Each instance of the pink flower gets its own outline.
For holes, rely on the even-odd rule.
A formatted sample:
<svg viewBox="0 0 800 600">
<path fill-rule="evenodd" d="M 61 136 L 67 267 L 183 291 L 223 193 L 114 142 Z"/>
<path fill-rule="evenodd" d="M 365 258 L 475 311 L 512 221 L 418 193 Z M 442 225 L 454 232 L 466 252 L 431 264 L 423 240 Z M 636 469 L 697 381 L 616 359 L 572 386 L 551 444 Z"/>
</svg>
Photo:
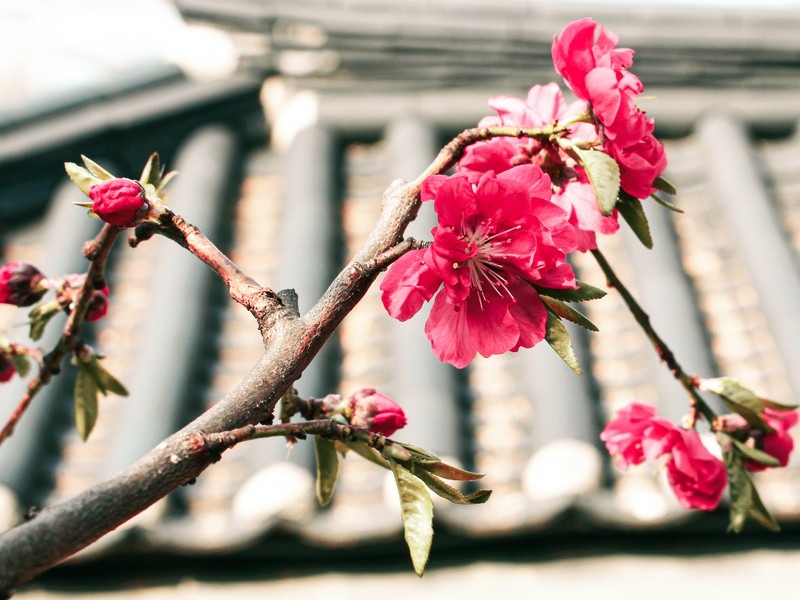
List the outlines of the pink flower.
<svg viewBox="0 0 800 600">
<path fill-rule="evenodd" d="M 92 290 L 86 320 L 92 322 L 102 318 L 108 313 L 110 289 L 107 285 L 102 288 Z M 83 287 L 86 278 L 86 274 L 73 274 L 65 276 L 65 287 L 64 291 L 69 299 L 73 302 L 77 299 L 77 294 Z"/>
<path fill-rule="evenodd" d="M 626 69 L 632 64 L 633 50 L 615 47 L 619 38 L 589 18 L 569 23 L 560 36 L 554 36 L 552 51 L 555 67 L 578 98 L 588 101 L 595 117 L 602 129 L 603 149 L 620 163 L 622 189 L 636 198 L 646 198 L 655 191 L 653 181 L 665 171 L 666 163 L 663 146 L 653 135 L 653 122 L 635 105 L 634 98 L 644 90 L 641 81 Z"/>
<path fill-rule="evenodd" d="M 92 186 L 89 190 L 88 194 L 92 201 L 92 211 L 107 223 L 123 227 L 135 227 L 141 223 L 147 215 L 149 207 L 143 187 L 139 182 L 125 178 L 112 178 Z"/>
<path fill-rule="evenodd" d="M 537 165 L 521 165 L 497 175 L 491 170 L 478 178 L 475 174 L 459 173 L 451 177 L 440 175 L 429 177 L 422 187 L 422 200 L 433 199 L 440 224 L 432 230 L 433 242 L 427 249 L 408 252 L 390 267 L 381 285 L 383 303 L 390 315 L 402 321 L 409 319 L 436 295 L 425 329 L 434 353 L 440 360 L 463 368 L 479 353 L 485 356 L 531 347 L 544 338 L 547 312 L 532 284 L 554 288 L 576 288 L 576 282 L 571 268 L 565 261 L 565 254 L 575 249 L 576 237 L 564 211 L 550 202 L 550 180 Z"/>
<path fill-rule="evenodd" d="M 712 455 L 703 445 L 696 431 L 684 429 L 661 417 L 656 416 L 655 407 L 633 402 L 617 412 L 617 416 L 607 424 L 600 436 L 605 443 L 609 453 L 618 457 L 616 464 L 622 469 L 664 456 L 669 455 L 666 465 L 669 484 L 683 507 L 704 510 L 712 510 L 716 507 L 727 484 L 727 474 L 723 462 Z"/>
<path fill-rule="evenodd" d="M 671 449 L 671 456 L 666 466 L 669 483 L 679 502 L 685 508 L 695 508 L 709 512 L 717 507 L 727 483 L 727 474 L 723 462 L 711 454 L 702 443 L 696 431 L 676 428 L 680 436 Z"/>
<path fill-rule="evenodd" d="M 37 302 L 47 291 L 45 276 L 32 264 L 25 262 L 11 262 L 0 267 L 0 303 L 4 303 L 22 307 L 31 305 Z"/>
<path fill-rule="evenodd" d="M 357 427 L 365 428 L 374 433 L 390 436 L 397 430 L 405 426 L 407 421 L 404 411 L 395 401 L 372 388 L 366 388 L 356 392 L 349 398 L 350 424 Z"/>
<path fill-rule="evenodd" d="M 584 251 L 596 248 L 595 232 L 610 234 L 618 230 L 617 215 L 605 216 L 599 210 L 594 193 L 585 174 L 571 157 L 555 143 L 527 138 L 498 137 L 486 142 L 470 145 L 458 165 L 459 171 L 481 173 L 491 170 L 500 173 L 518 165 L 527 164 L 537 164 L 550 177 L 552 186 L 552 201 L 562 208 L 569 216 L 569 221 L 577 230 L 577 250 Z M 497 113 L 498 117 L 486 117 L 479 122 L 481 128 L 501 125 L 528 128 L 540 128 L 557 124 L 587 111 L 586 103 L 582 101 L 567 104 L 557 84 L 550 83 L 544 86 L 536 85 L 530 89 L 526 100 L 502 95 L 491 99 L 489 104 Z M 570 128 L 568 137 L 594 142 L 598 139 L 596 128 L 588 123 L 579 123 Z"/>
<path fill-rule="evenodd" d="M 788 430 L 798 423 L 798 414 L 797 410 L 785 411 L 778 411 L 766 407 L 761 415 L 772 430 L 772 433 L 751 432 L 755 437 L 757 448 L 777 459 L 782 467 L 787 465 L 795 443 Z M 742 461 L 747 470 L 757 472 L 766 469 L 767 465 L 746 459 Z"/>
<path fill-rule="evenodd" d="M 635 402 L 617 411 L 617 416 L 608 423 L 600 435 L 600 439 L 604 441 L 609 454 L 617 456 L 616 465 L 625 471 L 629 466 L 641 464 L 646 460 L 654 460 L 669 452 L 679 435 L 674 424 L 666 419 L 657 416 L 655 407 Z"/>
</svg>

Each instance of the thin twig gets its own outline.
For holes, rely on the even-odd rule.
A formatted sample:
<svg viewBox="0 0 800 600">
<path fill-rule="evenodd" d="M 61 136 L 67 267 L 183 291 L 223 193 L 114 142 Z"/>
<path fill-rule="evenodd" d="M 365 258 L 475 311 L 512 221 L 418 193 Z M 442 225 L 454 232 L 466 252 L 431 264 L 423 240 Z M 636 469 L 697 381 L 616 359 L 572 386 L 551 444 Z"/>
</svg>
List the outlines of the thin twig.
<svg viewBox="0 0 800 600">
<path fill-rule="evenodd" d="M 53 376 L 59 372 L 62 361 L 69 353 L 73 351 L 79 342 L 78 334 L 88 312 L 93 292 L 105 286 L 105 267 L 112 247 L 121 231 L 118 227 L 106 224 L 94 240 L 84 245 L 84 254 L 90 263 L 82 289 L 78 293 L 77 298 L 65 324 L 62 334 L 54 349 L 42 358 L 39 374 L 28 383 L 27 391 L 0 432 L 0 444 L 12 435 L 18 422 L 39 392 L 51 381 Z"/>
<path fill-rule="evenodd" d="M 659 357 L 688 393 L 692 407 L 702 414 L 709 424 L 713 423 L 717 416 L 699 394 L 697 390 L 698 382 L 697 377 L 686 373 L 679 364 L 673 352 L 655 330 L 651 323 L 649 315 L 645 312 L 631 293 L 618 277 L 599 249 L 590 251 L 606 277 L 608 285 L 618 291 L 636 321 L 645 333 L 650 341 Z"/>
</svg>

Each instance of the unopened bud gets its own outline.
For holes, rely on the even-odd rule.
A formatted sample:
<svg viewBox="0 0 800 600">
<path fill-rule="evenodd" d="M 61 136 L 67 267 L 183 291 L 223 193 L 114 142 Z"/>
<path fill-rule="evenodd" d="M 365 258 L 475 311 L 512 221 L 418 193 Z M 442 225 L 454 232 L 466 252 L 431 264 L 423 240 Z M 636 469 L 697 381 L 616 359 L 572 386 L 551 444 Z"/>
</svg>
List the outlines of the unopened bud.
<svg viewBox="0 0 800 600">
<path fill-rule="evenodd" d="M 351 425 L 364 428 L 374 433 L 390 436 L 397 430 L 406 425 L 407 419 L 402 409 L 394 400 L 371 388 L 366 388 L 356 392 L 349 398 L 350 410 L 350 421 Z"/>
<path fill-rule="evenodd" d="M 15 373 L 16 369 L 14 364 L 9 355 L 0 350 L 0 382 L 5 382 L 11 379 Z"/>
<path fill-rule="evenodd" d="M 29 306 L 40 300 L 47 290 L 45 276 L 34 266 L 26 262 L 11 262 L 0 267 L 0 302 L 20 306 Z"/>
<path fill-rule="evenodd" d="M 150 207 L 145 195 L 144 187 L 137 181 L 125 178 L 112 178 L 92 186 L 89 190 L 88 194 L 92 201 L 92 211 L 101 219 L 107 223 L 123 227 L 136 227 L 146 218 Z"/>
</svg>

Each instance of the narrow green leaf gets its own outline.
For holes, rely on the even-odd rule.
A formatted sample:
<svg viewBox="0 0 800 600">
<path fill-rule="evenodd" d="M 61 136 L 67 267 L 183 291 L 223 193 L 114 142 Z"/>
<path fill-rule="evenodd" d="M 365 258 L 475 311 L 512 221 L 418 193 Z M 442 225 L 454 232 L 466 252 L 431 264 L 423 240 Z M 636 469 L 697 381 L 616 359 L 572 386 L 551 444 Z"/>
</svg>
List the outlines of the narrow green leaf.
<svg viewBox="0 0 800 600">
<path fill-rule="evenodd" d="M 605 153 L 598 150 L 586 150 L 573 146 L 573 151 L 584 168 L 595 193 L 597 203 L 602 214 L 609 216 L 613 213 L 618 197 L 620 186 L 620 176 L 619 167 L 615 160 Z"/>
<path fill-rule="evenodd" d="M 87 367 L 94 377 L 99 389 L 105 396 L 110 392 L 122 396 L 128 396 L 128 391 L 122 383 L 118 380 L 108 371 L 102 366 L 97 357 L 93 357 L 92 361 L 87 363 Z"/>
<path fill-rule="evenodd" d="M 749 513 L 761 526 L 770 531 L 776 533 L 780 531 L 780 526 L 772 515 L 765 506 L 755 486 L 751 481 L 752 505 Z"/>
<path fill-rule="evenodd" d="M 150 155 L 141 175 L 140 182 L 143 185 L 150 184 L 157 188 L 160 182 L 163 170 L 158 153 L 155 152 Z"/>
<path fill-rule="evenodd" d="M 428 487 L 432 491 L 441 497 L 455 504 L 465 505 L 485 503 L 489 498 L 491 494 L 491 490 L 479 490 L 469 495 L 465 495 L 455 488 L 440 479 L 428 471 L 422 470 L 415 470 L 414 474 L 422 480 Z"/>
<path fill-rule="evenodd" d="M 93 161 L 84 155 L 80 155 L 86 167 L 91 174 L 100 180 L 103 181 L 114 178 L 114 175 L 113 175 L 98 164 Z"/>
<path fill-rule="evenodd" d="M 566 319 L 590 331 L 598 331 L 597 326 L 584 315 L 567 304 L 559 300 L 542 296 L 541 299 L 548 308 L 559 317 Z"/>
<path fill-rule="evenodd" d="M 620 214 L 643 245 L 649 249 L 653 249 L 653 242 L 647 218 L 640 200 L 629 195 L 623 192 L 620 196 L 617 206 Z"/>
<path fill-rule="evenodd" d="M 29 336 L 32 340 L 36 341 L 41 338 L 48 323 L 61 309 L 60 305 L 57 300 L 52 300 L 35 306 L 28 314 L 30 320 L 29 325 Z"/>
<path fill-rule="evenodd" d="M 661 197 L 657 194 L 652 194 L 650 197 L 658 204 L 671 211 L 682 214 L 684 213 L 683 209 Z"/>
<path fill-rule="evenodd" d="M 663 192 L 673 195 L 677 194 L 677 190 L 669 181 L 662 177 L 657 177 L 653 183 L 653 187 Z"/>
<path fill-rule="evenodd" d="M 755 448 L 749 446 L 732 437 L 730 439 L 738 451 L 743 457 L 765 465 L 775 467 L 780 466 L 780 462 L 773 456 Z"/>
<path fill-rule="evenodd" d="M 349 440 L 340 442 L 367 460 L 377 465 L 390 470 L 390 464 L 380 453 L 373 448 L 367 445 L 365 442 L 352 440 Z"/>
<path fill-rule="evenodd" d="M 581 281 L 577 281 L 578 286 L 578 290 L 568 289 L 558 289 L 534 286 L 537 291 L 541 296 L 545 296 L 559 300 L 569 302 L 581 302 L 603 298 L 608 293 L 603 290 Z"/>
<path fill-rule="evenodd" d="M 475 481 L 483 478 L 486 474 L 467 471 L 438 461 L 437 463 L 420 465 L 420 468 L 426 470 L 439 477 L 450 480 L 463 481 Z"/>
<path fill-rule="evenodd" d="M 338 454 L 334 445 L 330 440 L 318 436 L 314 436 L 315 444 L 317 470 L 316 491 L 318 500 L 321 506 L 325 506 L 329 504 L 333 496 L 340 469 L 340 463 Z"/>
<path fill-rule="evenodd" d="M 160 193 L 163 189 L 174 177 L 178 175 L 178 171 L 173 170 L 166 173 L 161 179 L 156 189 Z"/>
<path fill-rule="evenodd" d="M 789 411 L 797 409 L 799 405 L 795 404 L 787 404 L 778 402 L 768 399 L 763 398 L 759 398 L 761 403 L 765 408 L 769 408 L 773 410 L 780 411 Z"/>
<path fill-rule="evenodd" d="M 740 533 L 744 526 L 745 521 L 753 503 L 752 495 L 753 487 L 741 462 L 733 451 L 727 451 L 722 454 L 727 471 L 730 497 L 729 520 L 729 532 Z"/>
<path fill-rule="evenodd" d="M 545 338 L 548 343 L 563 361 L 578 375 L 582 375 L 583 373 L 572 348 L 569 334 L 563 324 L 557 316 L 548 310 L 546 326 L 546 334 Z"/>
<path fill-rule="evenodd" d="M 742 385 L 735 379 L 728 377 L 702 379 L 700 389 L 713 393 L 720 397 L 728 408 L 741 416 L 753 427 L 766 432 L 773 431 L 761 416 L 764 408 L 761 399 L 751 390 Z"/>
<path fill-rule="evenodd" d="M 78 371 L 75 386 L 75 411 L 76 427 L 79 434 L 84 441 L 87 440 L 95 424 L 98 413 L 98 395 L 99 391 L 95 379 L 90 370 L 86 367 L 84 362 L 78 365 Z"/>
<path fill-rule="evenodd" d="M 404 448 L 411 454 L 413 462 L 420 463 L 437 463 L 441 462 L 441 458 L 429 451 L 423 448 L 406 443 L 396 442 L 394 443 Z"/>
<path fill-rule="evenodd" d="M 433 504 L 429 493 L 425 484 L 408 470 L 391 459 L 390 464 L 397 485 L 401 506 L 405 540 L 408 546 L 413 566 L 417 575 L 422 576 L 429 557 L 433 536 Z"/>
<path fill-rule="evenodd" d="M 12 354 L 10 358 L 18 375 L 22 378 L 26 377 L 30 370 L 30 363 L 27 356 L 23 354 Z"/>
<path fill-rule="evenodd" d="M 84 194 L 88 196 L 90 187 L 101 182 L 101 180 L 93 175 L 86 169 L 72 162 L 65 162 L 65 170 L 70 178 L 79 188 Z"/>
</svg>

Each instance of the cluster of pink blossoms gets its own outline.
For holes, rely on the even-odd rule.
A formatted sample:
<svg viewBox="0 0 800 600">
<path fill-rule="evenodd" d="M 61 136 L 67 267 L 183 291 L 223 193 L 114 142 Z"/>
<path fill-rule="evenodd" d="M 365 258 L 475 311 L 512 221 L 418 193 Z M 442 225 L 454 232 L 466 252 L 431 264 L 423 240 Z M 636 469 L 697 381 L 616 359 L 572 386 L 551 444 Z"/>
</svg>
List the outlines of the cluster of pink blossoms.
<svg viewBox="0 0 800 600">
<path fill-rule="evenodd" d="M 622 469 L 667 456 L 666 467 L 668 481 L 682 507 L 708 511 L 716 508 L 727 485 L 727 475 L 724 463 L 707 450 L 696 431 L 678 427 L 665 418 L 657 416 L 654 406 L 632 403 L 617 412 L 617 416 L 607 424 L 600 437 L 605 442 L 608 452 L 617 457 L 616 464 Z M 766 407 L 762 416 L 772 431 L 768 433 L 750 431 L 745 420 L 737 415 L 726 415 L 727 429 L 740 429 L 752 440 L 759 449 L 777 460 L 780 466 L 786 466 L 794 444 L 788 430 L 798 422 L 798 411 L 776 411 Z M 742 462 L 747 471 L 760 471 L 768 467 L 764 464 L 748 460 Z"/>
<path fill-rule="evenodd" d="M 653 125 L 632 101 L 643 88 L 637 78 L 627 71 L 633 51 L 615 48 L 617 38 L 588 18 L 570 24 L 554 41 L 552 52 L 556 68 L 579 99 L 568 105 L 557 84 L 535 85 L 525 100 L 504 96 L 489 101 L 497 116 L 483 118 L 480 127 L 499 126 L 559 130 L 558 134 L 527 138 L 499 137 L 467 147 L 454 176 L 433 175 L 422 185 L 421 200 L 432 200 L 440 223 L 432 230 L 433 243 L 429 248 L 408 252 L 390 267 L 381 285 L 382 301 L 391 316 L 405 321 L 418 312 L 425 301 L 434 301 L 425 329 L 436 357 L 461 369 L 478 354 L 488 356 L 531 347 L 545 338 L 548 313 L 536 288 L 573 289 L 578 288 L 566 255 L 596 248 L 596 233 L 611 234 L 618 230 L 617 213 L 603 215 L 588 176 L 571 147 L 575 144 L 609 154 L 620 166 L 621 189 L 633 196 L 646 199 L 655 189 L 653 185 L 666 166 L 662 145 L 652 136 Z"/>
</svg>

